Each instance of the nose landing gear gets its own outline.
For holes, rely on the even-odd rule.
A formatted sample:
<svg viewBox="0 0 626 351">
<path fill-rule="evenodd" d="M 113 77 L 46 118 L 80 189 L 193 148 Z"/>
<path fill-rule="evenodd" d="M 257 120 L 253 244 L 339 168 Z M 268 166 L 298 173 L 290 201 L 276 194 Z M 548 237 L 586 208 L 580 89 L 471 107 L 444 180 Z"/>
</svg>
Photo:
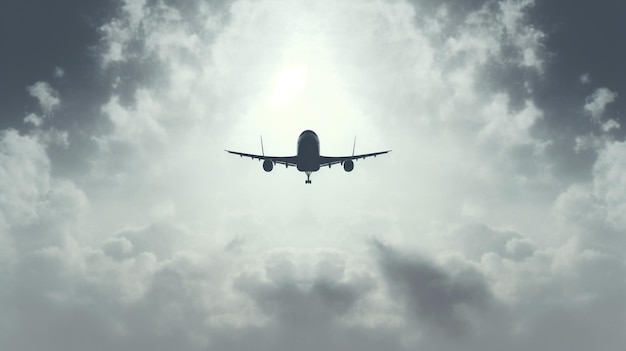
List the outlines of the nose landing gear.
<svg viewBox="0 0 626 351">
<path fill-rule="evenodd" d="M 311 184 L 310 176 L 312 172 L 308 172 L 308 171 L 304 173 L 307 175 L 307 180 L 305 180 L 305 184 Z"/>
</svg>

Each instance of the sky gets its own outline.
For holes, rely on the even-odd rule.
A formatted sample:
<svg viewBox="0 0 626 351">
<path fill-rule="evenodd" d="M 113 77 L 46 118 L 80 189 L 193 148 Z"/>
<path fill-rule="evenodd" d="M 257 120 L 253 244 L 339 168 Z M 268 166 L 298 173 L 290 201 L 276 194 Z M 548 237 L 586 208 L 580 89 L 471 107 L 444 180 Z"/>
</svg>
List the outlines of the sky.
<svg viewBox="0 0 626 351">
<path fill-rule="evenodd" d="M 7 350 L 425 350 L 621 350 L 626 342 L 626 165 L 625 118 L 626 5 L 619 1 L 475 0 L 210 1 L 122 0 L 108 2 L 27 0 L 0 3 L 0 338 L 0 349 Z M 314 173 L 308 186 L 305 174 L 278 166 L 266 174 L 260 162 L 227 154 L 224 149 L 260 154 L 259 135 L 263 136 L 265 154 L 295 155 L 297 135 L 305 129 L 316 130 L 324 156 L 349 155 L 355 134 L 357 154 L 392 149 L 389 154 L 356 162 L 351 174 L 337 166 Z"/>
</svg>

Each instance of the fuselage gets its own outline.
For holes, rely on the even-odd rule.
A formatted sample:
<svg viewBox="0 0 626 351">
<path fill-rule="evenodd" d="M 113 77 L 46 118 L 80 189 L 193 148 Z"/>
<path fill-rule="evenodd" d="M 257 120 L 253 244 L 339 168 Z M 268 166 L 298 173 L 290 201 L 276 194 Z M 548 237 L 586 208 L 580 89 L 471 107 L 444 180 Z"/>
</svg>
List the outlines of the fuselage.
<svg viewBox="0 0 626 351">
<path fill-rule="evenodd" d="M 319 139 L 315 132 L 311 130 L 305 130 L 299 136 L 297 144 L 297 169 L 300 171 L 311 172 L 320 170 L 320 152 Z"/>
</svg>

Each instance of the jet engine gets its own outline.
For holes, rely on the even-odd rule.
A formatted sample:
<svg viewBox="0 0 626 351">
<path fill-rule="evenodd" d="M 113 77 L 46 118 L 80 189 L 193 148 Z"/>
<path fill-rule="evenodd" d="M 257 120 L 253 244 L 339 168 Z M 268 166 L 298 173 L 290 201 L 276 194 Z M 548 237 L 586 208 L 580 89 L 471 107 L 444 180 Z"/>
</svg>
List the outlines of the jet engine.
<svg viewBox="0 0 626 351">
<path fill-rule="evenodd" d="M 263 163 L 263 169 L 267 172 L 268 172 L 272 171 L 273 167 L 273 162 L 269 159 L 265 159 Z"/>
<path fill-rule="evenodd" d="M 351 160 L 345 160 L 343 163 L 343 167 L 346 172 L 351 172 L 354 168 L 354 162 Z"/>
</svg>

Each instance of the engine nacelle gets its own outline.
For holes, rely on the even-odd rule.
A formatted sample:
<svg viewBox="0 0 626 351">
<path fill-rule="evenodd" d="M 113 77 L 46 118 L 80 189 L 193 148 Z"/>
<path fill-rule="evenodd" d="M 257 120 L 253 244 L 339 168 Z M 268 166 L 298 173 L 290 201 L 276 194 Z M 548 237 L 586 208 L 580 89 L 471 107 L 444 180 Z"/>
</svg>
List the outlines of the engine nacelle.
<svg viewBox="0 0 626 351">
<path fill-rule="evenodd" d="M 272 171 L 273 167 L 273 162 L 269 159 L 265 159 L 263 163 L 263 169 L 267 172 L 268 172 Z"/>
<path fill-rule="evenodd" d="M 346 172 L 351 172 L 354 168 L 354 162 L 351 160 L 347 160 L 343 162 L 343 167 Z"/>
</svg>

